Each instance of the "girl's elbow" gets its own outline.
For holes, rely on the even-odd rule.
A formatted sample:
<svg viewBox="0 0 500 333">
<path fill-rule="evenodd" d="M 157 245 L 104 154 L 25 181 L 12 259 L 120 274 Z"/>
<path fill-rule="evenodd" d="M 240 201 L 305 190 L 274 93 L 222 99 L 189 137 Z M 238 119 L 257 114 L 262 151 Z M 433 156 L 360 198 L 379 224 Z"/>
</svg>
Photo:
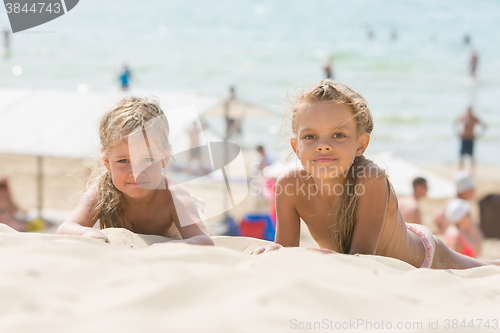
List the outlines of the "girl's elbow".
<svg viewBox="0 0 500 333">
<path fill-rule="evenodd" d="M 208 246 L 213 246 L 215 245 L 211 237 L 207 235 L 198 235 L 187 238 L 185 238 L 184 241 L 185 242 L 190 244 Z"/>
<path fill-rule="evenodd" d="M 61 224 L 57 229 L 56 234 L 63 235 L 63 234 L 67 234 L 67 222 L 65 222 Z"/>
<path fill-rule="evenodd" d="M 202 244 L 200 245 L 212 246 L 216 245 L 215 244 L 210 236 L 202 236 Z"/>
</svg>

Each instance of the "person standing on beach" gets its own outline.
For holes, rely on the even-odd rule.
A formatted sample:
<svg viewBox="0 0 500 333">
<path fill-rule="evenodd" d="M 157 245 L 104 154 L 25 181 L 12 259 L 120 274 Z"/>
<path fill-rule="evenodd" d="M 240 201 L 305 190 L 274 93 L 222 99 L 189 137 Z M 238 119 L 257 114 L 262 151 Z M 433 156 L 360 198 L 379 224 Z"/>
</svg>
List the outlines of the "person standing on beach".
<svg viewBox="0 0 500 333">
<path fill-rule="evenodd" d="M 471 49 L 469 64 L 469 69 L 471 78 L 475 81 L 477 80 L 476 74 L 478 61 L 478 56 L 477 52 L 473 49 Z"/>
<path fill-rule="evenodd" d="M 127 65 L 124 65 L 121 72 L 120 71 L 119 80 L 121 85 L 121 89 L 124 91 L 126 91 L 129 89 L 129 85 L 131 77 L 131 73 Z"/>
<path fill-rule="evenodd" d="M 478 125 L 482 127 L 482 133 L 483 135 L 486 129 L 486 125 L 482 122 L 474 115 L 473 111 L 472 106 L 468 106 L 467 110 L 463 116 L 456 120 L 454 124 L 456 128 L 460 126 L 461 128 L 458 133 L 461 140 L 461 147 L 460 154 L 459 169 L 463 169 L 464 165 L 464 161 L 465 155 L 469 155 L 471 164 L 471 171 L 472 173 L 475 166 L 475 161 L 473 156 L 474 148 L 474 142 L 476 138 L 475 129 Z"/>
<path fill-rule="evenodd" d="M 230 95 L 228 100 L 227 100 L 225 108 L 226 108 L 225 118 L 226 124 L 226 139 L 230 139 L 235 133 L 241 134 L 241 121 L 240 119 L 232 118 L 230 115 L 230 111 L 229 109 L 231 105 L 230 104 L 234 101 L 236 101 L 236 95 L 235 88 L 234 86 L 230 86 Z"/>
<path fill-rule="evenodd" d="M 418 177 L 413 180 L 413 195 L 411 196 L 400 198 L 398 201 L 400 210 L 404 218 L 405 222 L 409 223 L 422 224 L 422 219 L 420 210 L 419 205 L 419 201 L 426 196 L 428 190 L 426 178 Z"/>
<path fill-rule="evenodd" d="M 323 67 L 326 79 L 334 79 L 332 67 L 333 57 L 334 56 L 330 56 L 326 61 Z"/>
<path fill-rule="evenodd" d="M 4 45 L 3 54 L 5 57 L 9 57 L 10 53 L 10 33 L 8 30 L 4 30 L 3 32 L 4 38 Z"/>
<path fill-rule="evenodd" d="M 194 121 L 191 125 L 187 130 L 187 133 L 189 137 L 190 142 L 189 159 L 187 166 L 188 172 L 189 172 L 195 175 L 201 175 L 202 171 L 203 165 L 201 157 L 200 138 L 200 134 L 202 133 L 202 128 L 203 124 L 198 123 L 198 121 Z"/>
</svg>

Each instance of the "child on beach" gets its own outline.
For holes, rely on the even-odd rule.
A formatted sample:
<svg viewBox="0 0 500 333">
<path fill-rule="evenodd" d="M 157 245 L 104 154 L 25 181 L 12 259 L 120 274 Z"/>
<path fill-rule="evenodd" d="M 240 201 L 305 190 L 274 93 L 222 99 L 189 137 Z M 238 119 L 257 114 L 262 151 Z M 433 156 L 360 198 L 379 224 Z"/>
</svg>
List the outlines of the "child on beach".
<svg viewBox="0 0 500 333">
<path fill-rule="evenodd" d="M 144 98 L 126 97 L 103 116 L 99 129 L 102 164 L 96 171 L 76 208 L 62 225 L 58 229 L 57 234 L 69 234 L 101 239 L 107 242 L 107 237 L 93 226 L 98 220 L 101 229 L 108 228 L 125 228 L 136 233 L 171 237 L 180 236 L 184 239 L 177 241 L 200 245 L 214 245 L 202 223 L 198 212 L 190 194 L 182 187 L 173 185 L 172 181 L 161 172 L 170 158 L 171 147 L 168 139 L 169 124 L 158 103 Z"/>
<path fill-rule="evenodd" d="M 462 269 L 481 266 L 485 263 L 452 251 L 430 233 L 427 228 L 421 225 L 406 223 L 398 208 L 397 198 L 386 174 L 374 163 L 362 156 L 368 146 L 373 128 L 373 120 L 366 100 L 352 89 L 345 85 L 328 80 L 322 80 L 292 100 L 291 124 L 293 136 L 290 140 L 293 149 L 303 167 L 286 173 L 278 178 L 276 188 L 277 229 L 274 244 L 256 249 L 251 254 L 258 254 L 284 247 L 298 247 L 300 239 L 300 218 L 306 223 L 311 234 L 323 252 L 336 252 L 348 254 L 368 254 L 396 258 L 417 267 L 449 269 Z M 492 261 L 487 264 L 500 264 Z"/>
</svg>

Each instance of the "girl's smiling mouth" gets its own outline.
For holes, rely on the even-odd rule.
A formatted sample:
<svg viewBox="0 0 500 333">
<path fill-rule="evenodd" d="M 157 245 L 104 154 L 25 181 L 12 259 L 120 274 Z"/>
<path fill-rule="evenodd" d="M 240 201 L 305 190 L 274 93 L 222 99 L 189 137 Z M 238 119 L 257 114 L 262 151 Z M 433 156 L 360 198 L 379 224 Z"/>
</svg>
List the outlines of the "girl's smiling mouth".
<svg viewBox="0 0 500 333">
<path fill-rule="evenodd" d="M 138 183 L 134 182 L 129 182 L 128 185 L 137 186 L 141 186 L 147 184 L 147 182 L 142 182 Z"/>
<path fill-rule="evenodd" d="M 336 158 L 328 157 L 319 157 L 315 159 L 314 158 L 313 163 L 329 163 L 337 160 Z"/>
</svg>

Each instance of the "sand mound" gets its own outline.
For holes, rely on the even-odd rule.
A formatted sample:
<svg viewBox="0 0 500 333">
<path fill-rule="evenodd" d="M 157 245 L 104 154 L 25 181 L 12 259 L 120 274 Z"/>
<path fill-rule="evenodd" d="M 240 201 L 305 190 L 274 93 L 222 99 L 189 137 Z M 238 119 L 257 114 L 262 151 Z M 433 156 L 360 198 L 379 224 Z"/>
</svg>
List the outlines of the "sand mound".
<svg viewBox="0 0 500 333">
<path fill-rule="evenodd" d="M 122 229 L 105 229 L 111 244 L 75 236 L 18 233 L 0 224 L 0 332 L 218 332 L 287 332 L 291 330 L 310 331 L 307 327 L 330 331 L 345 329 L 384 329 L 402 327 L 412 331 L 431 330 L 437 323 L 439 330 L 445 330 L 447 318 L 451 331 L 452 320 L 475 324 L 474 332 L 478 331 L 479 319 L 489 320 L 490 330 L 496 318 L 498 327 L 498 305 L 500 301 L 500 267 L 490 266 L 462 271 L 418 269 L 395 259 L 372 256 L 327 255 L 303 249 L 285 249 L 252 257 L 244 253 L 267 242 L 248 238 L 230 237 L 214 237 L 216 247 L 194 246 L 170 242 L 165 238 L 137 235 Z M 153 246 L 147 245 L 158 241 L 165 243 Z"/>
</svg>

